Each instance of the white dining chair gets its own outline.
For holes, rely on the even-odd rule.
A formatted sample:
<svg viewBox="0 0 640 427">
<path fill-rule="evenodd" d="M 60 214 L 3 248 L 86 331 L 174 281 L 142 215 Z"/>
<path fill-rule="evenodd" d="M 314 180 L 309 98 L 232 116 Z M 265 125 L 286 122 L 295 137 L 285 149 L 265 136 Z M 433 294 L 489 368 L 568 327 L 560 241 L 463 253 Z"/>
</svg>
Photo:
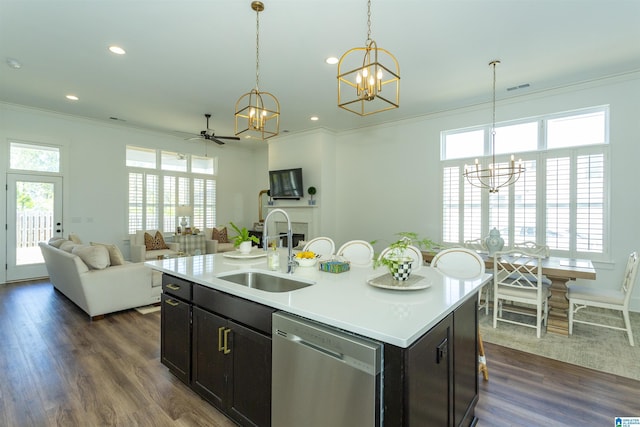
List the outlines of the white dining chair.
<svg viewBox="0 0 640 427">
<path fill-rule="evenodd" d="M 411 271 L 416 272 L 420 270 L 423 266 L 424 262 L 421 250 L 417 246 L 409 245 L 405 251 L 405 256 L 412 258 L 413 262 L 412 261 Z M 394 249 L 387 247 L 379 254 L 378 259 L 382 259 L 391 255 Z"/>
<path fill-rule="evenodd" d="M 568 285 L 568 291 L 567 296 L 569 300 L 569 334 L 573 335 L 573 323 L 580 323 L 608 328 L 618 330 L 626 331 L 630 345 L 634 347 L 634 341 L 630 322 L 629 311 L 629 304 L 638 269 L 639 259 L 637 252 L 633 252 L 629 256 L 623 278 L 622 286 L 617 289 L 608 289 L 588 287 L 587 286 L 574 284 Z M 575 315 L 578 311 L 588 307 L 594 307 L 620 311 L 624 321 L 625 327 L 621 327 L 604 323 L 576 319 Z"/>
<path fill-rule="evenodd" d="M 324 257 L 329 257 L 333 255 L 335 251 L 335 243 L 331 238 L 327 237 L 316 237 L 305 244 L 303 251 L 311 251 Z"/>
<path fill-rule="evenodd" d="M 364 266 L 372 263 L 374 255 L 374 250 L 371 244 L 363 240 L 352 240 L 343 244 L 336 253 L 337 256 L 342 257 L 349 261 L 353 265 L 357 265 Z"/>
<path fill-rule="evenodd" d="M 493 313 L 493 327 L 496 328 L 498 321 L 535 328 L 537 338 L 541 337 L 542 325 L 546 327 L 549 309 L 548 301 L 551 295 L 550 289 L 551 281 L 542 275 L 542 255 L 528 253 L 520 249 L 505 251 L 494 253 L 494 281 L 493 296 L 494 300 Z M 503 312 L 509 312 L 519 315 L 535 317 L 534 325 L 516 316 L 503 317 Z M 508 302 L 509 306 L 504 306 L 503 302 Z M 531 306 L 536 310 L 532 313 Z"/>
<path fill-rule="evenodd" d="M 478 277 L 485 273 L 485 263 L 481 256 L 476 251 L 465 248 L 458 247 L 443 250 L 437 253 L 431 261 L 431 266 L 437 269 L 446 275 L 457 278 L 464 279 L 469 279 Z"/>
<path fill-rule="evenodd" d="M 521 249 L 525 251 L 530 254 L 538 254 L 547 259 L 550 255 L 550 249 L 548 245 L 539 244 L 535 242 L 529 241 L 522 242 L 518 242 L 513 244 L 513 249 Z"/>
<path fill-rule="evenodd" d="M 485 315 L 489 315 L 489 310 L 491 298 L 491 290 L 493 285 L 492 282 L 486 284 L 479 290 L 478 295 L 478 310 L 485 309 Z M 467 240 L 464 243 L 464 247 L 468 249 L 473 250 L 477 252 L 481 252 L 488 253 L 488 249 L 485 242 L 485 238 L 477 238 L 479 239 Z"/>
<path fill-rule="evenodd" d="M 481 252 L 488 252 L 488 250 L 485 242 L 485 238 L 476 238 L 478 239 L 468 240 L 464 241 L 464 247 L 468 249 L 470 249 Z"/>
</svg>

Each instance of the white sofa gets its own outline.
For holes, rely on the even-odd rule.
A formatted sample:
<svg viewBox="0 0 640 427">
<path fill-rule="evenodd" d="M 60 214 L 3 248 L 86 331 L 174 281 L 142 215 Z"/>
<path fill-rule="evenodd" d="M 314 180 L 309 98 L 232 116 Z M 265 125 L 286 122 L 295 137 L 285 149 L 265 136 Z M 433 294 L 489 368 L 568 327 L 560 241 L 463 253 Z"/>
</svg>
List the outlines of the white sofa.
<svg viewBox="0 0 640 427">
<path fill-rule="evenodd" d="M 115 265 L 100 269 L 90 269 L 80 256 L 69 252 L 73 247 L 65 243 L 64 249 L 59 249 L 45 242 L 39 242 L 51 283 L 55 288 L 63 294 L 89 315 L 91 319 L 101 318 L 105 314 L 152 304 L 160 302 L 162 288 L 161 284 L 162 278 L 161 273 L 153 271 L 142 263 L 132 263 L 126 262 L 122 265 Z"/>
</svg>

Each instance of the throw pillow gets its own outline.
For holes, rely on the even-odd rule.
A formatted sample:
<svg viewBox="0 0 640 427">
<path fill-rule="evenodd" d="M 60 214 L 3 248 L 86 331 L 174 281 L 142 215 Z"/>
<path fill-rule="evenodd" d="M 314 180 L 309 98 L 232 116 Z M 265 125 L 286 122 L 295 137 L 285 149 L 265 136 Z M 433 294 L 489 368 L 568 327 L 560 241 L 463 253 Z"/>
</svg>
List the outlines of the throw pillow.
<svg viewBox="0 0 640 427">
<path fill-rule="evenodd" d="M 229 243 L 227 230 L 225 226 L 220 228 L 213 228 L 212 236 L 212 240 L 217 240 L 219 244 L 220 243 Z"/>
<path fill-rule="evenodd" d="M 82 242 L 78 235 L 74 233 L 70 233 L 68 239 L 68 240 L 72 241 L 72 242 L 77 244 L 81 244 Z"/>
<path fill-rule="evenodd" d="M 100 245 L 106 247 L 109 253 L 110 263 L 111 266 L 124 265 L 125 261 L 123 256 L 118 246 L 114 244 L 107 244 L 92 242 L 89 243 L 93 246 L 97 246 Z"/>
<path fill-rule="evenodd" d="M 59 245 L 59 249 L 63 250 L 69 253 L 72 253 L 72 251 L 76 246 L 80 246 L 79 245 L 68 240 L 64 240 L 60 246 Z"/>
<path fill-rule="evenodd" d="M 48 241 L 49 245 L 50 245 L 56 248 L 60 248 L 60 247 L 63 243 L 67 241 L 66 239 L 59 237 L 53 237 Z"/>
<path fill-rule="evenodd" d="M 145 244 L 146 250 L 152 250 L 169 249 L 164 240 L 162 234 L 157 230 L 155 236 L 151 236 L 150 234 L 145 232 L 144 237 Z"/>
<path fill-rule="evenodd" d="M 107 268 L 110 264 L 109 256 L 109 252 L 106 247 L 102 246 L 78 245 L 72 249 L 72 254 L 76 255 L 91 269 L 99 270 Z"/>
</svg>

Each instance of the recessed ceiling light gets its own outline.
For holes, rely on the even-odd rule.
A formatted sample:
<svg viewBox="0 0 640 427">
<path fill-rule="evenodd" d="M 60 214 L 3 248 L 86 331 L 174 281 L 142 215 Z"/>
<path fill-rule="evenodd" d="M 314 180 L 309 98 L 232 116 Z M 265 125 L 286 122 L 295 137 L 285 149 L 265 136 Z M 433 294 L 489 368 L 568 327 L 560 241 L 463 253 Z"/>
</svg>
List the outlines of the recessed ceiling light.
<svg viewBox="0 0 640 427">
<path fill-rule="evenodd" d="M 8 66 L 13 69 L 20 69 L 22 65 L 21 64 L 19 61 L 13 58 L 7 58 L 6 61 Z"/>
<path fill-rule="evenodd" d="M 77 101 L 80 99 L 77 96 L 69 94 L 70 95 L 66 95 L 66 97 L 68 100 Z"/>
<path fill-rule="evenodd" d="M 318 121 L 319 119 L 319 117 L 317 116 L 311 116 L 310 119 L 312 121 Z"/>
<path fill-rule="evenodd" d="M 122 48 L 118 46 L 113 45 L 109 47 L 109 51 L 110 51 L 115 54 L 122 55 L 126 54 L 126 51 Z"/>
<path fill-rule="evenodd" d="M 336 57 L 327 57 L 325 61 L 327 64 L 332 65 L 337 64 L 339 61 L 340 60 Z"/>
</svg>

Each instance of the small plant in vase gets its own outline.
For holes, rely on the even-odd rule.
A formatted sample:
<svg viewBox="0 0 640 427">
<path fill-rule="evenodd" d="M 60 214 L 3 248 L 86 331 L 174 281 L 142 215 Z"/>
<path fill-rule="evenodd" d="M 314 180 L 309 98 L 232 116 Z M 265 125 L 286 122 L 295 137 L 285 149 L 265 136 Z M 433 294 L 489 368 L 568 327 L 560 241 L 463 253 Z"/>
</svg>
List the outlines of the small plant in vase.
<svg viewBox="0 0 640 427">
<path fill-rule="evenodd" d="M 315 205 L 316 201 L 314 200 L 314 196 L 316 193 L 316 189 L 314 186 L 310 186 L 307 191 L 310 196 L 309 205 Z"/>
<path fill-rule="evenodd" d="M 244 227 L 241 229 L 232 222 L 230 222 L 230 226 L 239 234 L 233 238 L 234 247 L 238 247 L 240 253 L 247 254 L 251 252 L 252 243 L 260 244 L 260 240 L 256 236 L 250 235 L 246 227 Z"/>
<path fill-rule="evenodd" d="M 270 190 L 271 189 L 267 190 L 267 194 L 269 198 L 268 202 L 267 202 L 269 206 L 275 205 L 274 204 L 274 202 L 271 196 L 271 194 Z"/>
<path fill-rule="evenodd" d="M 420 238 L 417 233 L 411 232 L 401 232 L 396 234 L 399 238 L 388 246 L 388 250 L 384 256 L 380 257 L 374 261 L 374 269 L 384 265 L 388 270 L 394 280 L 403 281 L 408 279 L 410 275 L 412 267 L 413 259 L 407 252 L 409 246 L 414 246 L 420 249 L 432 249 L 434 242 L 426 238 Z M 375 241 L 370 243 L 375 245 Z"/>
</svg>

